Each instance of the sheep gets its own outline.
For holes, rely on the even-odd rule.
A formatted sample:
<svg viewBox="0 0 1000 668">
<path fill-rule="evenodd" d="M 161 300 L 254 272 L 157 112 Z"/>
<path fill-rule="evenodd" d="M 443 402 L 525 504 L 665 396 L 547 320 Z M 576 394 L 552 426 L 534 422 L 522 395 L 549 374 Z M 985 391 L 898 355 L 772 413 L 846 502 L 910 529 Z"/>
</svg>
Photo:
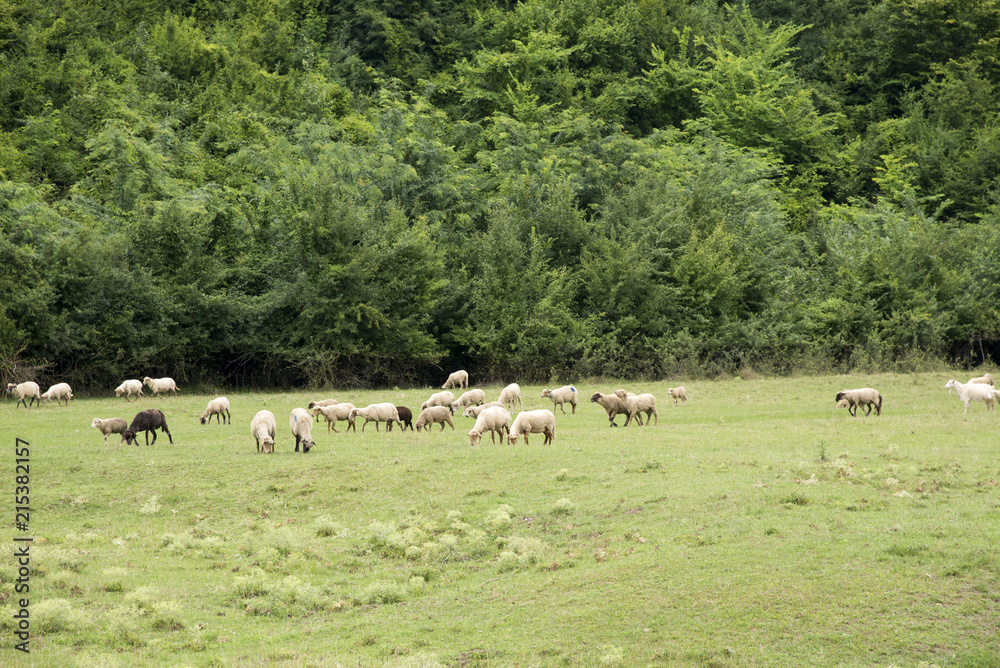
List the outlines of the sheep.
<svg viewBox="0 0 1000 668">
<path fill-rule="evenodd" d="M 434 394 L 420 406 L 422 411 L 429 407 L 439 406 L 443 406 L 453 413 L 453 405 L 455 402 L 455 398 L 452 392 L 448 391 L 442 391 Z"/>
<path fill-rule="evenodd" d="M 848 408 L 849 410 L 851 405 L 849 400 L 845 398 L 839 400 L 834 409 Z"/>
<path fill-rule="evenodd" d="M 154 396 L 158 396 L 160 392 L 166 392 L 173 391 L 175 397 L 178 391 L 179 391 L 174 380 L 168 377 L 153 379 L 149 377 L 145 377 L 143 380 L 143 384 L 148 386 Z"/>
<path fill-rule="evenodd" d="M 838 402 L 845 400 L 849 403 L 848 409 L 852 416 L 856 417 L 858 405 L 866 407 L 866 417 L 871 413 L 873 407 L 877 416 L 881 414 L 882 398 L 878 391 L 871 388 L 862 388 L 852 390 L 843 390 L 837 393 L 835 400 Z"/>
<path fill-rule="evenodd" d="M 474 446 L 479 444 L 484 433 L 488 431 L 491 433 L 491 443 L 496 444 L 496 436 L 498 433 L 503 444 L 504 433 L 510 431 L 510 414 L 501 406 L 488 408 L 480 412 L 478 416 L 474 427 L 469 433 L 470 441 L 470 445 Z"/>
<path fill-rule="evenodd" d="M 377 404 L 372 404 L 364 408 L 354 408 L 349 414 L 349 419 L 353 420 L 360 416 L 365 418 L 365 422 L 362 427 L 362 433 L 369 422 L 375 421 L 377 432 L 379 422 L 393 422 L 400 423 L 400 427 L 402 428 L 396 407 L 390 403 L 381 403 Z"/>
<path fill-rule="evenodd" d="M 656 399 L 654 395 L 646 393 L 638 395 L 619 388 L 615 393 L 625 404 L 628 416 L 623 426 L 628 426 L 632 420 L 640 413 L 646 413 L 646 423 L 647 427 L 652 416 L 656 418 L 656 423 L 658 426 L 658 413 L 656 409 Z M 641 418 L 638 423 L 642 426 Z"/>
<path fill-rule="evenodd" d="M 519 406 L 519 411 L 523 410 L 523 405 L 520 386 L 516 383 L 511 383 L 502 390 L 498 399 L 505 407 L 509 404 L 510 408 L 507 410 L 512 413 L 515 400 Z"/>
<path fill-rule="evenodd" d="M 686 390 L 683 386 L 680 386 L 675 388 L 668 388 L 668 394 L 672 397 L 674 408 L 678 405 L 679 400 L 686 403 L 687 399 Z"/>
<path fill-rule="evenodd" d="M 99 430 L 104 436 L 104 444 L 107 445 L 108 436 L 113 433 L 123 435 L 119 445 L 125 442 L 124 433 L 127 429 L 127 424 L 124 419 L 115 417 L 106 419 L 94 418 L 91 427 Z"/>
<path fill-rule="evenodd" d="M 298 452 L 301 444 L 303 454 L 307 453 L 315 444 L 311 436 L 312 418 L 305 408 L 294 408 L 290 414 L 290 426 L 292 433 L 295 438 L 295 452 Z"/>
<path fill-rule="evenodd" d="M 255 439 L 258 453 L 273 453 L 276 434 L 276 419 L 273 413 L 267 410 L 260 410 L 253 418 L 250 426 L 251 434 Z"/>
<path fill-rule="evenodd" d="M 539 410 L 523 411 L 518 414 L 511 425 L 508 432 L 508 441 L 511 445 L 515 445 L 518 437 L 524 436 L 525 444 L 529 445 L 528 437 L 529 433 L 544 433 L 544 445 L 551 443 L 555 437 L 555 418 L 552 412 L 545 409 Z"/>
<path fill-rule="evenodd" d="M 555 390 L 543 389 L 541 396 L 544 398 L 548 397 L 553 401 L 554 407 L 559 406 L 565 415 L 564 403 L 570 403 L 574 414 L 577 406 L 578 393 L 575 387 L 568 385 Z"/>
<path fill-rule="evenodd" d="M 408 407 L 402 406 L 396 406 L 397 412 L 399 419 L 399 423 L 401 427 L 401 431 L 405 431 L 407 425 L 413 432 L 414 428 L 413 422 L 412 411 Z M 392 431 L 392 422 L 389 422 L 387 426 L 388 431 Z"/>
<path fill-rule="evenodd" d="M 327 406 L 335 405 L 339 402 L 334 399 L 323 399 L 325 400 L 313 401 L 309 402 L 308 406 L 308 410 L 311 411 L 313 416 L 315 416 L 317 423 L 319 420 L 319 413 L 314 409 L 318 406 L 322 407 Z"/>
<path fill-rule="evenodd" d="M 434 423 L 440 423 L 442 432 L 445 427 L 445 423 L 449 424 L 453 430 L 455 429 L 450 406 L 430 406 L 423 409 L 419 415 L 416 422 L 416 431 L 420 432 L 422 428 L 426 426 L 427 430 L 430 431 Z"/>
<path fill-rule="evenodd" d="M 478 406 L 471 406 L 467 407 L 464 413 L 465 417 L 478 418 L 482 411 L 488 408 L 495 407 L 503 407 L 504 405 L 498 401 L 494 401 Z"/>
<path fill-rule="evenodd" d="M 209 402 L 205 411 L 200 420 L 201 424 L 210 423 L 211 417 L 216 416 L 218 422 L 226 423 L 227 419 L 229 424 L 231 424 L 231 418 L 229 410 L 230 406 L 229 400 L 225 397 L 218 397 Z"/>
<path fill-rule="evenodd" d="M 73 394 L 70 385 L 66 383 L 57 383 L 59 384 L 52 385 L 46 392 L 41 395 L 41 399 L 47 403 L 54 398 L 59 405 L 61 399 L 65 399 L 65 405 L 68 405 L 71 398 L 72 400 Z"/>
<path fill-rule="evenodd" d="M 963 384 L 955 380 L 949 380 L 944 387 L 948 388 L 955 389 L 964 404 L 964 413 L 968 413 L 971 401 L 982 401 L 986 404 L 988 413 L 993 407 L 993 403 L 996 398 L 992 386 L 972 383 Z"/>
<path fill-rule="evenodd" d="M 137 433 L 141 431 L 145 433 L 146 444 L 149 445 L 149 432 L 152 431 L 153 435 L 154 446 L 157 438 L 156 429 L 162 429 L 167 435 L 172 445 L 172 437 L 167 426 L 163 412 L 158 409 L 148 409 L 138 413 L 127 430 L 123 434 L 126 443 L 130 444 L 134 441 L 137 446 Z"/>
<path fill-rule="evenodd" d="M 459 370 L 449 375 L 447 381 L 440 387 L 443 389 L 457 388 L 464 389 L 468 387 L 468 379 L 469 377 L 467 372 L 463 370 Z"/>
<path fill-rule="evenodd" d="M 615 394 L 604 394 L 600 392 L 595 392 L 591 398 L 591 402 L 600 404 L 606 410 L 611 427 L 616 427 L 615 419 L 618 413 L 627 415 L 627 408 L 623 400 Z M 642 420 L 641 415 L 637 415 L 640 426 L 642 425 Z"/>
<path fill-rule="evenodd" d="M 32 404 L 37 403 L 40 407 L 41 403 L 41 394 L 39 385 L 31 381 L 27 381 L 16 385 L 10 382 L 6 388 L 6 393 L 12 393 L 19 400 L 14 408 L 19 407 L 23 401 L 26 408 L 30 408 Z"/>
<path fill-rule="evenodd" d="M 356 433 L 356 427 L 353 418 L 350 418 L 350 413 L 356 406 L 351 403 L 335 403 L 335 404 L 323 406 L 317 405 L 312 410 L 312 414 L 317 417 L 322 414 L 327 420 L 328 432 L 329 434 L 332 427 L 333 433 L 339 433 L 336 429 L 336 423 L 340 420 L 348 421 L 348 426 L 345 431 L 349 431 L 353 428 Z"/>
<path fill-rule="evenodd" d="M 480 389 L 472 389 L 462 394 L 456 401 L 452 402 L 451 407 L 453 413 L 461 408 L 466 408 L 473 405 L 482 405 L 486 400 L 485 392 Z"/>
<path fill-rule="evenodd" d="M 143 383 L 135 378 L 131 380 L 125 380 L 115 389 L 116 397 L 119 397 L 125 394 L 128 403 L 133 393 L 137 395 L 137 400 L 141 400 Z"/>
<path fill-rule="evenodd" d="M 991 373 L 986 373 L 979 377 L 972 378 L 965 384 L 984 384 L 992 386 L 994 385 Z"/>
</svg>

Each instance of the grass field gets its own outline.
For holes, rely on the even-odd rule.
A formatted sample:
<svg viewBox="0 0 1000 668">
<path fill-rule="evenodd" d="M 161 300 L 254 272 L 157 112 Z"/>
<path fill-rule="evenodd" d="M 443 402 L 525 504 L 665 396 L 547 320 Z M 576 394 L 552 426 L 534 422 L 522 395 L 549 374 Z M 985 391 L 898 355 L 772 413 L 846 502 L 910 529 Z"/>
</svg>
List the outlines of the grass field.
<svg viewBox="0 0 1000 668">
<path fill-rule="evenodd" d="M 13 400 L 0 404 L 6 536 L 0 547 L 0 665 L 75 666 L 646 666 L 1000 666 L 1000 452 L 997 435 L 999 417 L 978 404 L 965 416 L 959 399 L 944 389 L 945 373 L 686 382 L 688 405 L 672 409 L 663 383 L 625 385 L 659 397 L 659 425 L 611 429 L 591 392 L 616 390 L 617 382 L 576 384 L 582 400 L 575 415 L 556 413 L 556 442 L 469 447 L 470 418 L 456 418 L 456 432 L 326 434 L 325 424 L 313 429 L 317 447 L 307 455 L 294 452 L 287 419 L 291 408 L 328 396 L 360 405 L 383 400 L 416 409 L 434 390 L 231 394 L 233 425 L 198 424 L 209 395 L 145 399 L 139 405 L 110 398 L 73 400 L 69 407 L 15 408 Z M 152 405 L 164 410 L 175 443 L 160 435 L 155 446 L 106 446 L 90 423 L 93 417 L 131 417 Z M 15 651 L 15 537 L 31 535 L 30 656 Z M 14 530 L 15 443 L 18 437 L 30 442 L 30 530 Z M 882 417 L 854 418 L 833 406 L 836 390 L 871 385 L 886 397 Z M 278 417 L 277 453 L 257 456 L 249 428 L 250 417 L 265 407 Z M 523 388 L 527 408 L 553 407 L 533 385 Z M 485 387 L 490 400 L 500 387 Z"/>
</svg>

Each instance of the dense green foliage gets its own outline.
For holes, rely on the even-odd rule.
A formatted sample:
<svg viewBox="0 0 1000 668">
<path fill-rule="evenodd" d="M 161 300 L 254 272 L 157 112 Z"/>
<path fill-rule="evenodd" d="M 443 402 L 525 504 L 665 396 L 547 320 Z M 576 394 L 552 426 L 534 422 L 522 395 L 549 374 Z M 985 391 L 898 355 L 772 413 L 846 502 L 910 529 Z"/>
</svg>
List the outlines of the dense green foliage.
<svg viewBox="0 0 1000 668">
<path fill-rule="evenodd" d="M 432 381 L 461 366 L 479 378 L 543 380 L 599 375 L 662 377 L 672 373 L 907 367 L 932 358 L 979 364 L 994 351 L 1000 316 L 1000 7 L 996 0 L 837 0 L 830 2 L 753 1 L 735 6 L 680 0 L 383 1 L 267 0 L 181 2 L 0 0 L 0 379 L 55 378 L 102 388 L 128 377 L 167 374 L 187 383 L 384 385 Z"/>
</svg>

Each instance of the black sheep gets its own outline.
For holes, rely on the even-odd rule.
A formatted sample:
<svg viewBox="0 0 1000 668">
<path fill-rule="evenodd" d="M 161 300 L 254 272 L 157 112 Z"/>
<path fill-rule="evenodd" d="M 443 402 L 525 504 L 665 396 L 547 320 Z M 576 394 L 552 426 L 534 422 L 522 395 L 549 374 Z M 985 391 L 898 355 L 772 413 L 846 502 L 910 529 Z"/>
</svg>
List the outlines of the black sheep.
<svg viewBox="0 0 1000 668">
<path fill-rule="evenodd" d="M 408 407 L 402 406 L 396 406 L 397 411 L 401 427 L 401 431 L 405 431 L 407 425 L 412 432 L 414 429 L 412 422 L 412 412 Z M 392 431 L 392 423 L 390 420 L 387 427 L 388 431 Z"/>
<path fill-rule="evenodd" d="M 162 429 L 167 435 L 172 445 L 172 437 L 166 424 L 164 415 L 162 411 L 158 409 L 147 409 L 137 414 L 128 429 L 124 432 L 123 436 L 128 444 L 132 444 L 136 439 L 137 433 L 141 431 L 145 432 L 146 445 L 149 445 L 149 432 L 153 431 L 153 444 L 155 444 L 157 436 L 155 429 Z"/>
</svg>

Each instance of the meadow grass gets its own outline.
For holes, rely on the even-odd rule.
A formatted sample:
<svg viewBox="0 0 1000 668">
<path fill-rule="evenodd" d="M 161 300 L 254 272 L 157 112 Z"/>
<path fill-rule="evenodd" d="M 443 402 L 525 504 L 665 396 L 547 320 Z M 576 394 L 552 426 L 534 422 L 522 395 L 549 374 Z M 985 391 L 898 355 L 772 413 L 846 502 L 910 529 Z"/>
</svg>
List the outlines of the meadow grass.
<svg viewBox="0 0 1000 668">
<path fill-rule="evenodd" d="M 126 402 L 112 398 L 74 399 L 69 407 L 15 408 L 13 400 L 0 405 L 6 511 L 13 521 L 14 438 L 31 442 L 31 655 L 13 651 L 14 528 L 0 547 L 0 664 L 48 666 L 550 666 L 829 666 L 1000 666 L 1000 504 L 997 420 L 978 403 L 967 416 L 940 374 L 792 378 L 687 382 L 689 402 L 675 409 L 667 399 L 667 383 L 578 382 L 581 402 L 575 415 L 556 412 L 556 441 L 545 447 L 539 434 L 529 444 L 468 446 L 472 419 L 457 417 L 455 431 L 328 433 L 324 423 L 313 426 L 317 447 L 307 455 L 294 452 L 287 414 L 312 399 L 331 397 L 361 405 L 383 400 L 417 409 L 434 390 L 231 393 L 233 425 L 198 424 L 209 395 Z M 120 446 L 89 427 L 92 417 L 125 417 L 154 405 L 165 412 L 175 444 L 161 434 L 155 446 Z M 611 392 L 621 385 L 659 397 L 659 425 L 610 429 L 603 409 L 588 400 L 593 391 Z M 836 390 L 871 385 L 886 397 L 882 417 L 854 417 L 833 408 Z M 248 429 L 251 416 L 264 407 L 278 416 L 276 454 L 258 455 Z M 523 387 L 526 408 L 553 408 L 538 386 Z M 485 387 L 490 400 L 501 388 Z"/>
</svg>

